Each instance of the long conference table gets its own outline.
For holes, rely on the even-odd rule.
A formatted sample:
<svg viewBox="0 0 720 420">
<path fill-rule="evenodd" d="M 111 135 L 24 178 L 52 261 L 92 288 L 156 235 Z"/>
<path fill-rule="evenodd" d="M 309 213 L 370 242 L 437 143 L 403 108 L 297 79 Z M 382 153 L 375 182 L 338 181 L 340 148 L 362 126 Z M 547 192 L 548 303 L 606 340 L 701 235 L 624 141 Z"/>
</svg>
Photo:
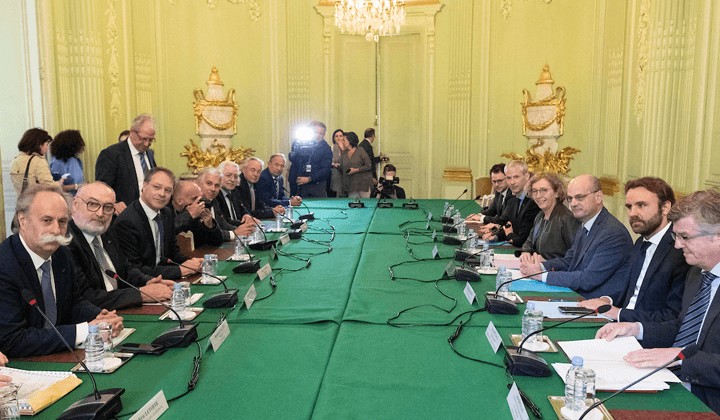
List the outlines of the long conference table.
<svg viewBox="0 0 720 420">
<path fill-rule="evenodd" d="M 499 315 L 478 312 L 468 321 L 470 311 L 484 307 L 484 293 L 495 288 L 494 276 L 483 276 L 480 282 L 471 284 L 481 301 L 469 304 L 463 293 L 465 283 L 442 277 L 456 247 L 442 243 L 442 224 L 438 221 L 444 200 L 419 200 L 420 209 L 404 209 L 398 199 L 393 208 L 376 208 L 377 200 L 365 200 L 366 208 L 350 209 L 346 199 L 309 200 L 305 201 L 316 214 L 302 240 L 293 240 L 280 248 L 283 253 L 311 259 L 310 267 L 296 271 L 306 263 L 283 254 L 270 262 L 270 251 L 253 251 L 263 264 L 270 263 L 277 286 L 273 294 L 268 278 L 260 282 L 255 274 L 233 274 L 234 263 L 221 260 L 218 274 L 227 276 L 227 286 L 239 289 L 240 299 L 254 283 L 259 299 L 248 309 L 240 303 L 234 308 L 206 309 L 196 319 L 200 339 L 212 333 L 222 313 L 229 323 L 230 335 L 216 353 L 205 339 L 186 348 L 170 349 L 160 356 L 138 355 L 112 374 L 96 374 L 99 389 L 124 387 L 122 419 L 130 417 L 161 390 L 169 401 L 185 392 L 193 370 L 193 358 L 201 354 L 199 379 L 193 391 L 170 403 L 164 418 L 222 418 L 285 419 L 512 418 L 506 400 L 510 380 L 502 369 L 504 349 L 494 353 L 484 334 L 489 323 L 495 324 L 506 345 L 512 345 L 509 336 L 520 332 L 521 315 Z M 709 409 L 682 386 L 674 383 L 669 390 L 654 394 L 624 393 L 605 404 L 616 419 L 628 415 L 633 418 L 656 418 L 658 411 L 709 413 Z M 124 311 L 125 326 L 138 329 L 126 341 L 147 343 L 175 322 L 159 319 L 157 306 Z M 555 373 L 550 378 L 515 377 L 516 384 L 537 404 L 546 420 L 556 417 L 546 396 L 563 394 L 563 380 Z M 593 338 L 599 323 L 579 322 L 566 324 L 547 333 L 555 341 Z M 72 403 L 93 392 L 88 375 L 79 372 L 83 384 L 35 417 L 55 418 Z M 12 360 L 8 366 L 33 370 L 68 370 L 74 363 L 61 355 L 27 360 Z M 464 355 L 495 364 L 483 364 L 455 355 L 447 342 L 461 320 L 468 323 L 454 345 Z M 192 292 L 205 294 L 198 304 L 223 288 L 218 285 L 192 285 Z M 540 354 L 548 363 L 568 361 L 563 351 Z M 196 255 L 215 252 L 227 257 L 231 243 L 219 250 L 198 249 Z M 458 207 L 468 204 L 467 211 L 477 211 L 477 204 L 462 201 Z M 542 292 L 528 292 L 520 295 L 544 296 Z M 427 230 L 427 212 L 434 214 Z M 431 260 L 434 245 L 438 252 L 437 259 Z M 391 280 L 389 266 L 397 264 L 392 270 L 396 278 Z M 437 242 L 432 239 L 432 231 L 437 230 Z M 572 299 L 578 296 L 566 294 L 562 297 Z M 598 393 L 599 399 L 610 394 Z"/>
</svg>

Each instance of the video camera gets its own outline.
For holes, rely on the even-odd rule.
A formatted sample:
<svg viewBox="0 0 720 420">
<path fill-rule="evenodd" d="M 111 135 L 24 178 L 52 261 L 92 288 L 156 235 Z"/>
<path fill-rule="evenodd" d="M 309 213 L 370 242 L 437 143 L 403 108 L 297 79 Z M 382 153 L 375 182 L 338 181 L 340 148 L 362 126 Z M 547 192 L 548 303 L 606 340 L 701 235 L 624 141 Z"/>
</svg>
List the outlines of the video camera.
<svg viewBox="0 0 720 420">
<path fill-rule="evenodd" d="M 384 178 L 386 177 L 381 177 L 379 181 L 381 185 L 385 188 L 387 188 L 395 186 L 395 185 L 400 183 L 400 181 L 399 177 L 394 177 L 390 179 Z"/>
</svg>

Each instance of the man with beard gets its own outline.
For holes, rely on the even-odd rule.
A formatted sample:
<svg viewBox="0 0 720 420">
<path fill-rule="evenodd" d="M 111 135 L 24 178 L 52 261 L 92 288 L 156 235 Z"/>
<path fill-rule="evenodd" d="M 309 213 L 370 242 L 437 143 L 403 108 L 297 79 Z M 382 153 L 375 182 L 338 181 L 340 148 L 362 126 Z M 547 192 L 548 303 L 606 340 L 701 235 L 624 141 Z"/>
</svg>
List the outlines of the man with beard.
<svg viewBox="0 0 720 420">
<path fill-rule="evenodd" d="M 127 260 L 114 239 L 106 232 L 111 222 L 114 211 L 115 193 L 110 187 L 99 181 L 81 187 L 74 198 L 72 208 L 72 219 L 69 223 L 69 229 L 72 235 L 72 241 L 69 246 L 75 262 L 77 287 L 83 296 L 98 307 L 112 309 L 139 306 L 144 302 L 152 302 L 151 296 L 158 300 L 170 300 L 173 282 L 159 277 L 153 278 L 136 268 L 128 268 Z M 140 289 L 143 294 L 107 275 L 104 270 L 110 270 Z"/>
<path fill-rule="evenodd" d="M 71 254 L 65 246 L 71 241 L 66 235 L 70 214 L 69 197 L 63 193 L 59 186 L 38 184 L 30 187 L 18 198 L 16 209 L 19 229 L 17 233 L 6 239 L 0 246 L 0 322 L 0 351 L 11 357 L 21 357 L 54 353 L 66 350 L 65 345 L 55 332 L 46 325 L 46 321 L 30 303 L 43 311 L 51 323 L 56 326 L 64 340 L 72 346 L 76 346 L 84 342 L 88 332 L 88 324 L 107 322 L 112 324 L 114 335 L 122 330 L 122 318 L 112 312 L 96 307 L 81 296 L 74 285 L 75 272 Z M 25 301 L 28 295 L 32 296 L 29 303 Z"/>
<path fill-rule="evenodd" d="M 628 260 L 628 276 L 626 289 L 617 301 L 605 296 L 580 302 L 580 306 L 595 309 L 600 306 L 608 304 L 613 305 L 611 310 L 603 314 L 619 321 L 661 321 L 676 319 L 681 309 L 685 278 L 689 269 L 681 250 L 674 248 L 674 241 L 672 237 L 672 226 L 667 217 L 675 200 L 674 192 L 666 182 L 658 178 L 646 177 L 630 181 L 625 186 L 626 206 L 632 231 L 641 235 L 635 243 Z"/>
</svg>

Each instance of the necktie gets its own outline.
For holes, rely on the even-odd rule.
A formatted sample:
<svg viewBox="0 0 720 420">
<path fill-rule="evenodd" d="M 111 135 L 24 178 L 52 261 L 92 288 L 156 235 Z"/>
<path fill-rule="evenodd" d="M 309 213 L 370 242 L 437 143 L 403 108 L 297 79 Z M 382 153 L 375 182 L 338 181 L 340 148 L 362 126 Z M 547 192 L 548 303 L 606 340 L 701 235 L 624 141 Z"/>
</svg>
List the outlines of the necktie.
<svg viewBox="0 0 720 420">
<path fill-rule="evenodd" d="M 499 203 L 497 207 L 497 214 L 498 216 L 502 214 L 502 211 L 504 207 L 505 201 L 505 197 L 501 194 L 499 192 L 496 198 L 497 199 Z"/>
<path fill-rule="evenodd" d="M 275 190 L 275 194 L 274 198 L 277 199 L 281 198 L 280 197 L 280 191 L 278 177 L 273 177 L 274 184 Z"/>
<path fill-rule="evenodd" d="M 148 166 L 145 160 L 145 152 L 143 152 L 138 154 L 140 161 L 141 167 L 144 175 L 146 174 L 148 170 Z"/>
<path fill-rule="evenodd" d="M 44 309 L 47 316 L 53 325 L 57 323 L 57 311 L 56 302 L 52 287 L 51 278 L 51 261 L 47 260 L 41 266 L 41 286 L 43 294 L 44 304 Z"/>
<path fill-rule="evenodd" d="M 113 278 L 111 278 L 104 273 L 108 270 L 112 270 L 107 260 L 102 246 L 100 242 L 100 236 L 96 236 L 92 242 L 93 251 L 95 255 L 97 261 L 103 273 L 103 276 L 107 276 L 112 286 L 112 290 L 116 290 L 118 288 L 117 281 Z"/>
<path fill-rule="evenodd" d="M 160 257 L 164 255 L 163 249 L 164 241 L 164 234 L 163 223 L 160 213 L 154 219 L 156 226 L 158 230 L 158 234 L 155 239 L 156 245 L 156 252 L 157 262 L 160 262 Z"/>
<path fill-rule="evenodd" d="M 224 193 L 227 206 L 228 206 L 230 219 L 233 220 L 238 220 L 235 212 L 234 207 L 230 198 L 230 193 Z"/>
<path fill-rule="evenodd" d="M 644 239 L 641 248 L 640 253 L 640 257 L 636 260 L 634 265 L 631 267 L 630 280 L 631 282 L 635 282 L 631 284 L 636 284 L 641 271 L 644 264 L 646 253 L 647 250 L 652 243 Z"/>
<path fill-rule="evenodd" d="M 712 281 L 718 277 L 709 272 L 705 272 L 703 276 L 701 287 L 690 305 L 686 314 L 682 321 L 681 326 L 675 340 L 673 347 L 684 347 L 696 342 L 699 334 L 701 325 L 705 314 L 710 303 L 711 287 Z"/>
<path fill-rule="evenodd" d="M 249 186 L 250 195 L 251 199 L 251 209 L 249 210 L 254 211 L 255 209 L 255 194 L 254 187 L 251 183 Z"/>
<path fill-rule="evenodd" d="M 524 202 L 524 199 L 520 198 L 518 198 L 518 205 L 517 209 L 516 216 L 520 214 L 523 202 Z"/>
</svg>

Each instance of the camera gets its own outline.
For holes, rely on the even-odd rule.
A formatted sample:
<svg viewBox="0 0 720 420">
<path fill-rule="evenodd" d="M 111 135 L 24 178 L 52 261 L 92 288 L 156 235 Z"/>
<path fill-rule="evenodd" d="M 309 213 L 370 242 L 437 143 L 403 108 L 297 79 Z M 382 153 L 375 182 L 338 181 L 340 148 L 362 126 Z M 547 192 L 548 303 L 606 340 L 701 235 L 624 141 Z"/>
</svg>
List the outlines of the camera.
<svg viewBox="0 0 720 420">
<path fill-rule="evenodd" d="M 396 186 L 395 185 L 400 183 L 400 181 L 399 177 L 388 178 L 383 177 L 379 179 L 380 184 L 385 188 L 390 187 Z"/>
<path fill-rule="evenodd" d="M 204 198 L 199 201 L 205 204 L 205 208 L 209 209 L 212 208 L 212 201 L 207 199 L 204 199 Z"/>
</svg>

